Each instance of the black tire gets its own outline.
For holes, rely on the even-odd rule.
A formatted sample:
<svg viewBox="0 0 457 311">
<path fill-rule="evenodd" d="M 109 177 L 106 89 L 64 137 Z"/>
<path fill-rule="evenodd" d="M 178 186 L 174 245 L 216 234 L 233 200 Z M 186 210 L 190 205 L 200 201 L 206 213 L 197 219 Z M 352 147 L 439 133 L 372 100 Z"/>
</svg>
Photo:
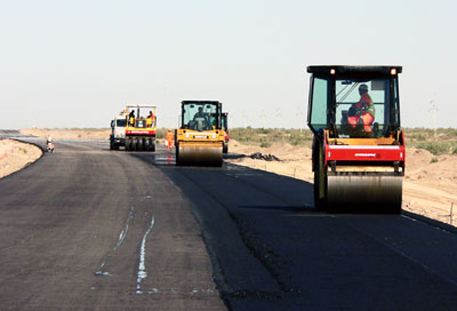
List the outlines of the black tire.
<svg viewBox="0 0 457 311">
<path fill-rule="evenodd" d="M 155 140 L 152 140 L 151 138 L 151 151 L 154 152 L 156 151 L 156 145 Z"/>
<path fill-rule="evenodd" d="M 223 146 L 223 153 L 228 153 L 228 144 L 224 143 Z"/>
<path fill-rule="evenodd" d="M 144 139 L 140 137 L 137 140 L 137 150 L 140 151 L 144 151 Z"/>
<path fill-rule="evenodd" d="M 125 139 L 125 151 L 130 151 L 131 145 L 131 138 L 127 137 Z"/>
<path fill-rule="evenodd" d="M 131 140 L 131 150 L 133 151 L 137 151 L 137 138 L 135 137 L 134 136 Z"/>
<path fill-rule="evenodd" d="M 313 159 L 315 171 L 314 172 L 314 201 L 315 207 L 317 211 L 329 211 L 329 207 L 327 203 L 327 178 L 326 169 L 324 163 L 324 152 L 321 144 L 318 141 L 314 147 L 316 148 Z"/>
<path fill-rule="evenodd" d="M 146 151 L 150 151 L 151 149 L 150 139 L 149 138 L 145 138 L 144 141 L 144 150 Z"/>
</svg>

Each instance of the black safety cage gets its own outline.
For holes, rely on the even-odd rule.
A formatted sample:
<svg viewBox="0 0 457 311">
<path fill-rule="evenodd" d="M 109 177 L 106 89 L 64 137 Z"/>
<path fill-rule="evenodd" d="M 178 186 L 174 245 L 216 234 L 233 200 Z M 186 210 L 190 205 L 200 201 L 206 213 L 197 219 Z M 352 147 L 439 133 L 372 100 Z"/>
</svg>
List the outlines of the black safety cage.
<svg viewBox="0 0 457 311">
<path fill-rule="evenodd" d="M 200 107 L 205 108 L 215 107 L 214 112 L 211 112 L 209 116 L 212 121 L 212 125 L 217 129 L 222 129 L 222 103 L 218 101 L 206 101 L 186 100 L 181 102 L 181 128 L 188 128 L 188 124 L 189 120 L 186 120 L 186 113 L 188 108 Z M 208 109 L 204 110 L 207 111 Z"/>
</svg>

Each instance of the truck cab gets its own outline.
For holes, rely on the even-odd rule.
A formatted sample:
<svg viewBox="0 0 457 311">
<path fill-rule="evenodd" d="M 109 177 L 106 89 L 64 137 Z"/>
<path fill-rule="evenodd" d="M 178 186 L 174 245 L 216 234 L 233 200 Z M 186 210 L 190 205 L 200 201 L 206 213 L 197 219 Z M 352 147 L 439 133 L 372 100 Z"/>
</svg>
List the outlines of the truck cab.
<svg viewBox="0 0 457 311">
<path fill-rule="evenodd" d="M 119 147 L 124 147 L 125 145 L 125 130 L 127 121 L 126 120 L 126 115 L 123 111 L 119 116 L 115 117 L 111 122 L 110 148 L 110 150 L 119 150 Z"/>
</svg>

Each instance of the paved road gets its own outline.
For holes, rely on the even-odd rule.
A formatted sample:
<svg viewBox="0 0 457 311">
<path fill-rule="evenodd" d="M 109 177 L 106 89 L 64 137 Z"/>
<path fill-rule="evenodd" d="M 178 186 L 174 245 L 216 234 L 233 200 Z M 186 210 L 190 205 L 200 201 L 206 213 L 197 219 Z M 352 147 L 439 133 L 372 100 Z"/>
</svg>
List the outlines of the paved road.
<svg viewBox="0 0 457 311">
<path fill-rule="evenodd" d="M 1 310 L 66 310 L 70 309 L 137 310 L 226 310 L 212 278 L 212 266 L 201 236 L 201 231 L 192 213 L 191 203 L 175 185 L 163 175 L 160 169 L 124 152 L 110 152 L 105 142 L 82 142 L 74 143 L 56 140 L 56 153 L 45 155 L 40 161 L 24 170 L 0 181 L 0 288 Z"/>
<path fill-rule="evenodd" d="M 45 155 L 37 164 L 0 181 L 0 251 L 0 278 L 2 309 L 117 309 L 202 310 L 322 310 L 330 309 L 366 310 L 448 310 L 457 308 L 457 235 L 407 216 L 344 214 L 321 214 L 312 209 L 312 186 L 305 182 L 264 172 L 226 164 L 221 168 L 175 167 L 174 158 L 161 149 L 156 153 L 131 153 L 108 151 L 106 142 L 56 141 L 57 153 Z"/>
</svg>

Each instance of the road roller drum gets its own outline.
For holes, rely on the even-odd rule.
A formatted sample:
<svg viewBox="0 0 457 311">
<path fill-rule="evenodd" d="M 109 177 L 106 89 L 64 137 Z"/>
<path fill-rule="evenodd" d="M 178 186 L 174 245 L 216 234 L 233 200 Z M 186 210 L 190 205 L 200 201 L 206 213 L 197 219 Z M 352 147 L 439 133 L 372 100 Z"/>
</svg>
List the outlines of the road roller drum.
<svg viewBox="0 0 457 311">
<path fill-rule="evenodd" d="M 338 175 L 334 176 L 328 176 L 327 185 L 327 205 L 344 205 L 348 206 L 363 205 L 368 205 L 371 209 L 375 205 L 379 207 L 384 207 L 393 211 L 401 206 L 402 198 L 402 176 L 384 176 L 380 175 L 376 176 L 371 175 Z"/>
<path fill-rule="evenodd" d="M 222 145 L 213 145 L 215 146 L 207 145 L 190 145 L 180 144 L 178 148 L 178 155 L 177 162 L 179 162 L 179 165 L 194 165 L 196 164 L 204 166 L 222 166 L 222 159 L 223 149 Z"/>
</svg>

